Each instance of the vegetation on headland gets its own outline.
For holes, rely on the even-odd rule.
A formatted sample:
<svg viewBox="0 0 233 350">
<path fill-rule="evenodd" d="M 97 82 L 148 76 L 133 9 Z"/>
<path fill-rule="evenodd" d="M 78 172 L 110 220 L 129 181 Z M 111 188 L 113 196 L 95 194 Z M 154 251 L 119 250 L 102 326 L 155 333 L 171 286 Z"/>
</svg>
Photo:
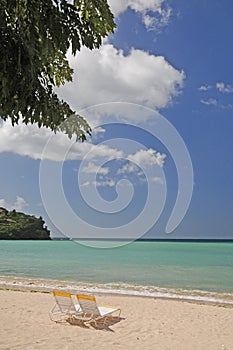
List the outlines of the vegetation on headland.
<svg viewBox="0 0 233 350">
<path fill-rule="evenodd" d="M 0 240 L 50 240 L 50 232 L 45 225 L 45 223 L 42 217 L 37 218 L 34 216 L 29 215 L 19 212 L 14 211 L 16 210 L 8 211 L 7 209 L 0 207 Z"/>
</svg>

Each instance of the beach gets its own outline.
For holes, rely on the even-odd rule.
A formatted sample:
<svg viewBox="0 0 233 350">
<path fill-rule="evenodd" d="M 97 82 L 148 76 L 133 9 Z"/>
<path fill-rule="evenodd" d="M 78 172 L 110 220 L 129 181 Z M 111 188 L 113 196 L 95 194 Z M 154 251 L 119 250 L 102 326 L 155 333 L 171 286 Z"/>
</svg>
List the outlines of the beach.
<svg viewBox="0 0 233 350">
<path fill-rule="evenodd" d="M 1 320 L 0 335 L 0 349 L 4 350 L 9 349 L 68 349 L 126 349 L 193 350 L 228 350 L 233 349 L 233 336 L 232 332 L 233 316 L 232 306 L 227 306 L 165 299 L 105 294 L 95 296 L 99 305 L 109 305 L 122 307 L 121 317 L 107 327 L 98 329 L 92 326 L 84 327 L 80 325 L 72 325 L 68 322 L 60 324 L 49 320 L 49 310 L 54 306 L 54 299 L 52 293 L 25 291 L 7 290 L 1 289 L 0 294 L 0 316 Z"/>
<path fill-rule="evenodd" d="M 117 249 L 95 249 L 70 242 L 42 241 L 35 242 L 27 241 L 2 241 L 0 248 L 0 350 L 72 349 L 87 350 L 91 349 L 150 350 L 233 350 L 233 311 L 232 244 L 216 243 L 137 242 Z M 64 290 L 70 292 L 73 296 L 77 293 L 91 294 L 96 296 L 98 305 L 109 305 L 122 308 L 121 318 L 112 320 L 107 328 L 89 326 L 73 325 L 67 322 L 62 324 L 55 323 L 50 320 L 49 313 L 55 302 L 51 290 Z"/>
</svg>

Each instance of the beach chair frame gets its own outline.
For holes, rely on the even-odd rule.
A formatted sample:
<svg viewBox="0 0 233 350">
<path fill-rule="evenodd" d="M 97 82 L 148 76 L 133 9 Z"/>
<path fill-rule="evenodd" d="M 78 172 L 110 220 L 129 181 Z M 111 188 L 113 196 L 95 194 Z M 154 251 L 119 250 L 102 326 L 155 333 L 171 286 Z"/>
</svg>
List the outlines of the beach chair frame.
<svg viewBox="0 0 233 350">
<path fill-rule="evenodd" d="M 55 304 L 49 313 L 50 319 L 55 322 L 60 322 L 65 321 L 70 317 L 71 317 L 80 311 L 81 311 L 81 309 L 79 305 L 75 305 L 73 301 L 71 293 L 64 291 L 60 291 L 54 290 L 53 293 L 55 300 Z"/>
<path fill-rule="evenodd" d="M 113 313 L 117 313 L 118 315 L 116 316 L 120 317 L 121 311 L 122 310 L 118 307 L 106 306 L 98 306 L 96 300 L 95 296 L 91 295 L 80 294 L 76 294 L 76 296 L 80 306 L 81 312 L 80 311 L 74 315 L 72 316 L 76 319 L 89 323 L 94 321 L 96 325 L 98 320 L 103 320 L 105 325 L 108 319 Z"/>
</svg>

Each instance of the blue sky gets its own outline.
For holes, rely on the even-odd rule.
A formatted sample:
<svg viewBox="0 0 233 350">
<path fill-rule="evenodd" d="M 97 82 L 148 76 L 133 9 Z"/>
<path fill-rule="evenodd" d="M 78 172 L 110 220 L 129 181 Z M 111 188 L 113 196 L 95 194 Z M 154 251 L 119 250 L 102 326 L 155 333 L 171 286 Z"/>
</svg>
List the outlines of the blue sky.
<svg viewBox="0 0 233 350">
<path fill-rule="evenodd" d="M 75 58 L 68 55 L 75 72 L 73 82 L 67 84 L 58 91 L 61 98 L 66 99 L 76 111 L 86 117 L 94 131 L 92 139 L 84 144 L 77 144 L 61 134 L 55 136 L 47 130 L 21 124 L 13 128 L 8 122 L 2 123 L 0 130 L 0 157 L 1 171 L 0 206 L 17 209 L 37 216 L 42 215 L 54 236 L 60 232 L 73 238 L 89 235 L 138 238 L 143 235 L 147 237 L 178 238 L 233 238 L 233 140 L 232 136 L 233 122 L 233 50 L 232 43 L 233 21 L 233 6 L 231 0 L 176 1 L 150 0 L 110 0 L 110 4 L 116 18 L 117 28 L 114 35 L 105 40 L 100 50 L 91 51 L 84 49 Z M 171 234 L 167 233 L 167 225 L 175 208 Z"/>
</svg>

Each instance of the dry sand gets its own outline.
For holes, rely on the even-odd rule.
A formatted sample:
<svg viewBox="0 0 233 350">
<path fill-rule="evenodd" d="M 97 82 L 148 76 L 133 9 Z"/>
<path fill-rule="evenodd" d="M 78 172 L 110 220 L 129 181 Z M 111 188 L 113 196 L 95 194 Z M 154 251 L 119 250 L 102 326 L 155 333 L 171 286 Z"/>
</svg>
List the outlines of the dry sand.
<svg viewBox="0 0 233 350">
<path fill-rule="evenodd" d="M 0 350 L 25 349 L 57 349 L 73 349 L 81 350 L 98 349 L 115 349 L 172 350 L 233 350 L 233 308 L 212 305 L 192 303 L 181 301 L 136 297 L 104 295 L 97 296 L 98 305 L 107 305 L 120 306 L 122 310 L 122 317 L 120 321 L 110 325 L 108 329 L 96 329 L 92 327 L 84 328 L 79 325 L 59 324 L 51 321 L 48 313 L 54 304 L 53 296 L 47 293 L 14 291 L 0 290 Z"/>
</svg>

